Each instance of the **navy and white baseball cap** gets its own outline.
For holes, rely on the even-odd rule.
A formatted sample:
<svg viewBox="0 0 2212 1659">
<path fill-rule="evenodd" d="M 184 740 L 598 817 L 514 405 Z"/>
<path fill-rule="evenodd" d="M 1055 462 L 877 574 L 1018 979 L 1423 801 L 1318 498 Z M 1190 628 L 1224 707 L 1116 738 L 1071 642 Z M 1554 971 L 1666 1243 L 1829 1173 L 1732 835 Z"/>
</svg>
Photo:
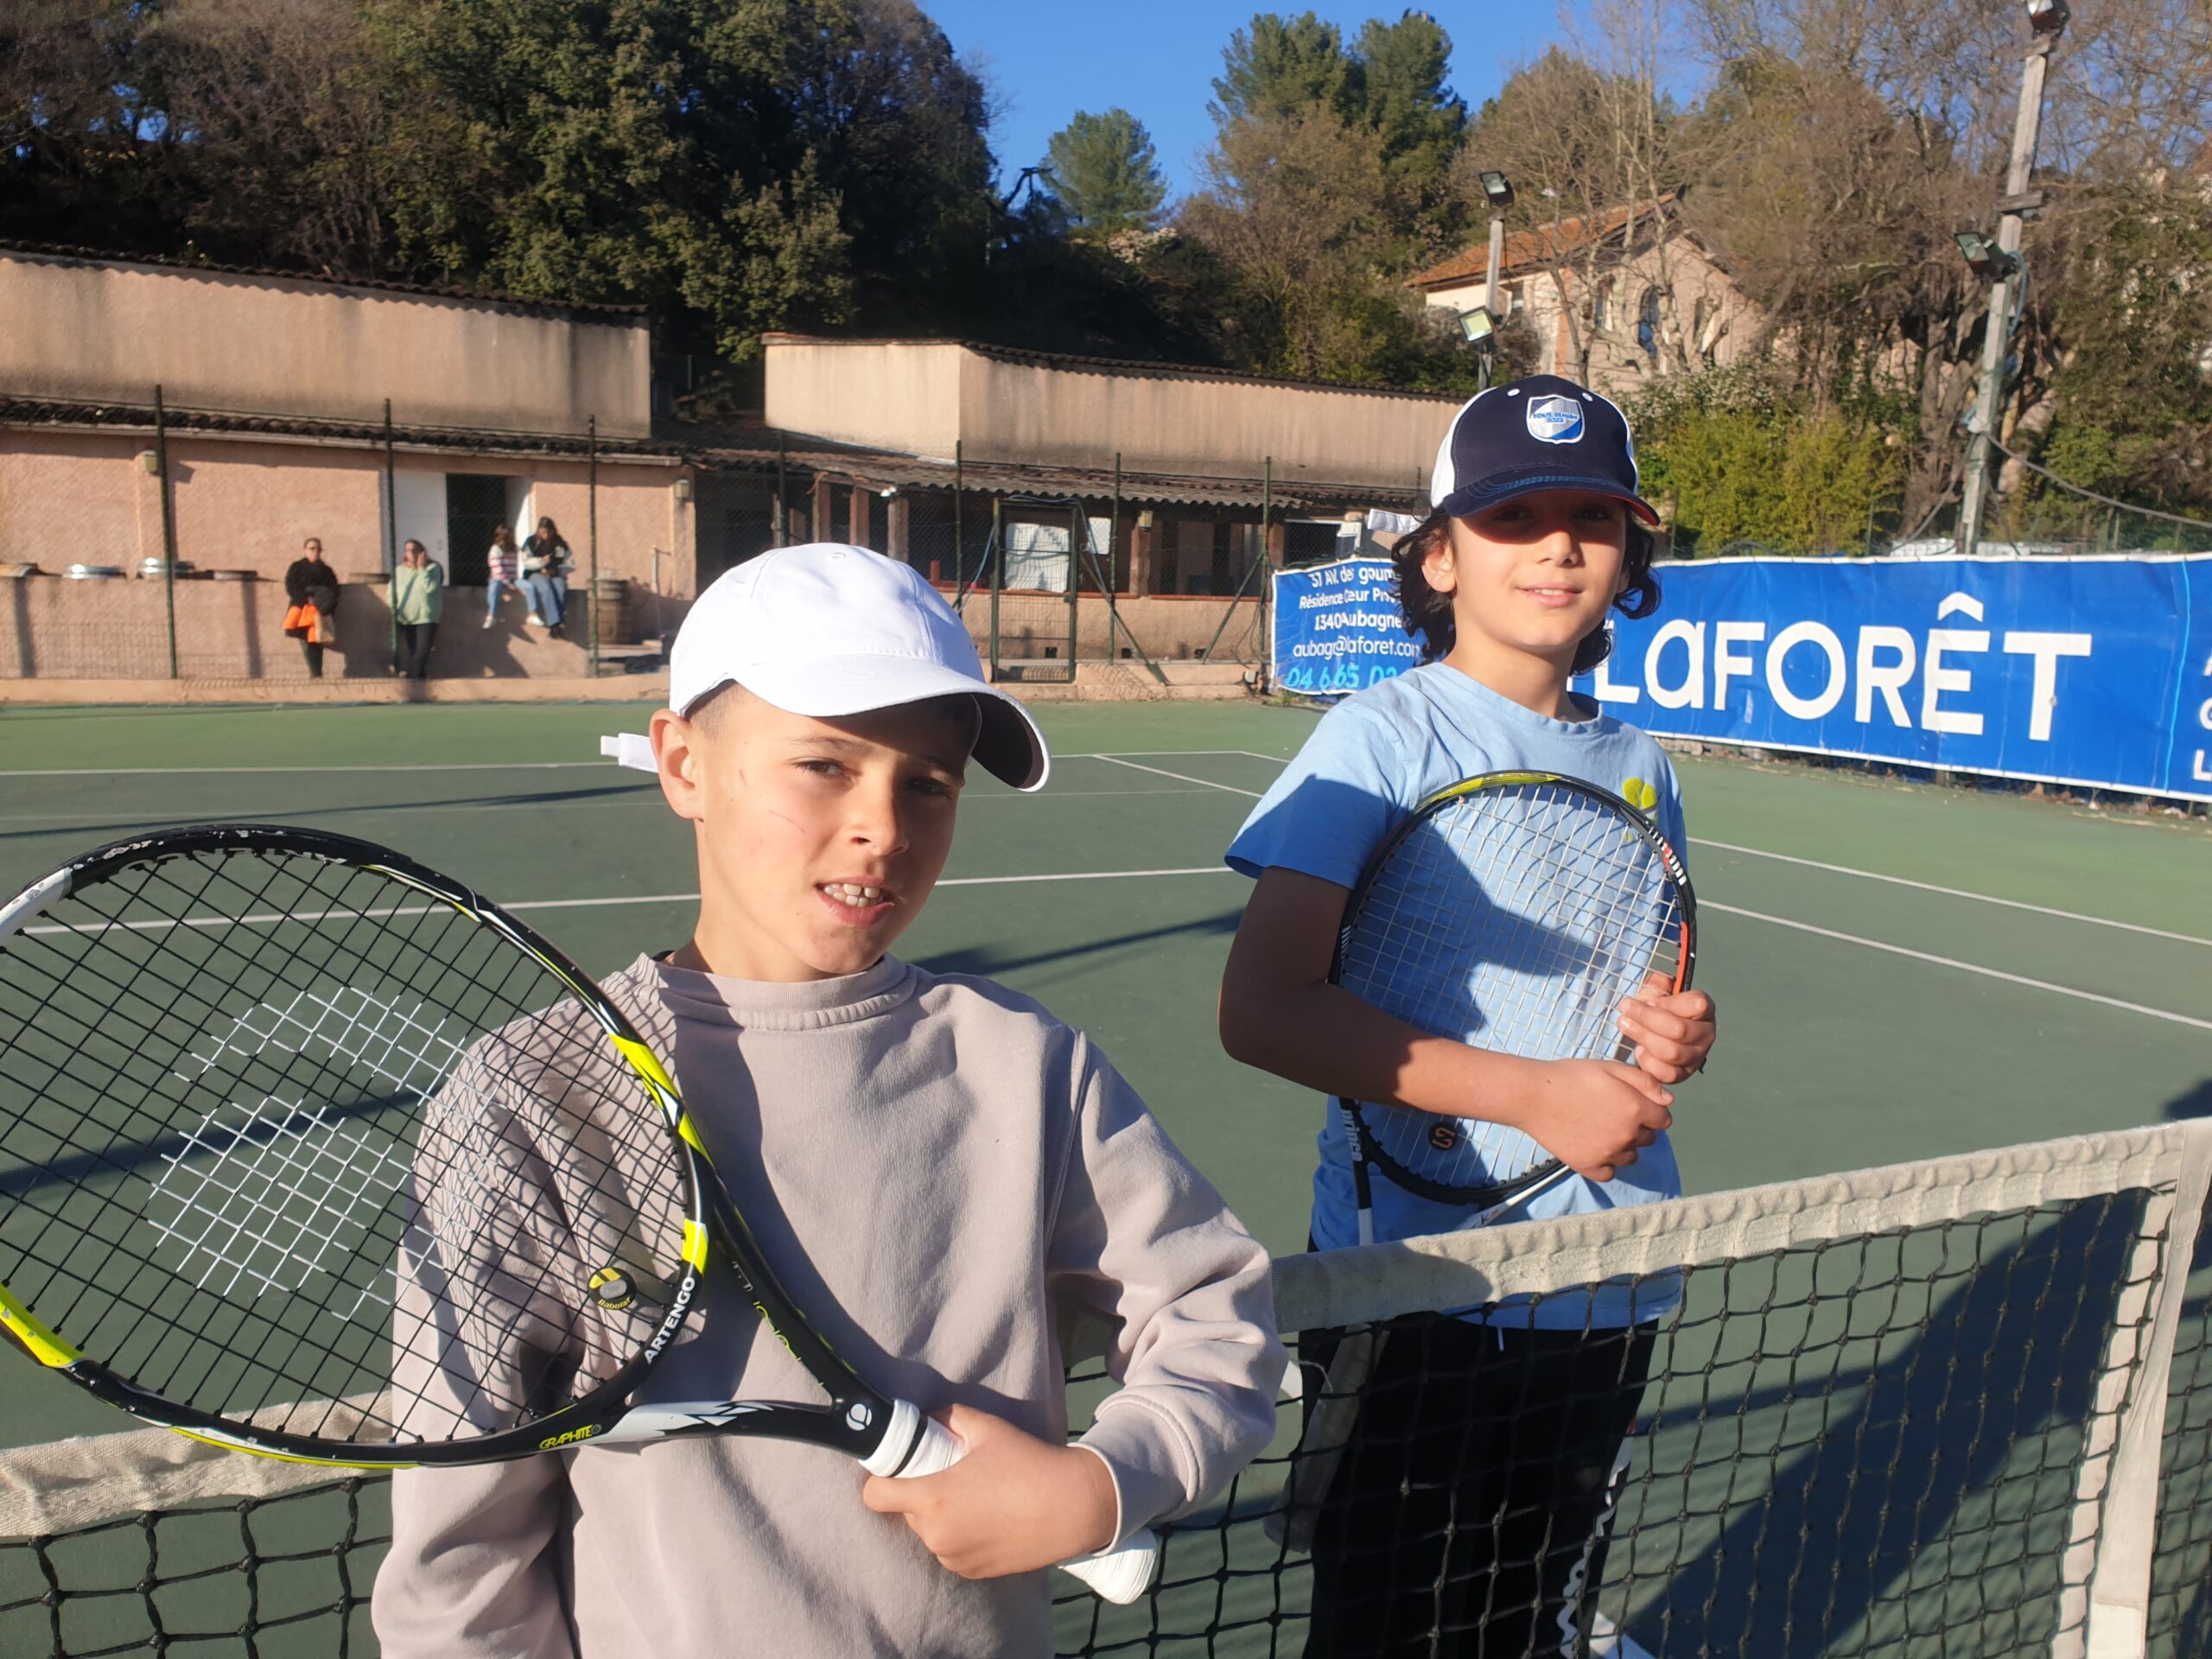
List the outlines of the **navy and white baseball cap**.
<svg viewBox="0 0 2212 1659">
<path fill-rule="evenodd" d="M 1046 780 L 1050 758 L 1043 734 L 1023 705 L 988 682 L 966 626 L 925 578 L 909 566 L 855 545 L 817 542 L 767 551 L 726 572 L 699 595 L 680 628 L 671 652 L 669 707 L 687 715 L 716 690 L 733 682 L 785 711 L 817 718 L 836 718 L 950 695 L 972 695 L 982 717 L 973 759 L 986 770 L 1018 790 L 1035 791 Z M 649 743 L 634 734 L 603 740 L 602 752 L 640 770 L 657 770 Z"/>
<path fill-rule="evenodd" d="M 1553 490 L 1583 490 L 1620 499 L 1646 524 L 1658 524 L 1658 512 L 1638 495 L 1638 475 L 1629 425 L 1624 413 L 1608 399 L 1560 376 L 1537 375 L 1484 391 L 1461 407 L 1440 447 L 1431 488 L 1431 505 L 1456 517 L 1473 513 L 1522 495 Z"/>
</svg>

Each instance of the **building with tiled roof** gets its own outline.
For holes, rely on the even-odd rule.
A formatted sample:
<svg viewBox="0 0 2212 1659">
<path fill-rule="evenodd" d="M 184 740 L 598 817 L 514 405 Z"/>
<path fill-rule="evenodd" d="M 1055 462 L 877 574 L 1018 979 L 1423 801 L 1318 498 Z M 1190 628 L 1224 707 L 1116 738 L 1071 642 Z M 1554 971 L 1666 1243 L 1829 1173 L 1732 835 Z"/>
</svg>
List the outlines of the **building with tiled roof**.
<svg viewBox="0 0 2212 1659">
<path fill-rule="evenodd" d="M 1460 314 L 1485 304 L 1494 315 L 1518 315 L 1537 334 L 1544 372 L 1582 376 L 1616 397 L 1656 376 L 1706 364 L 1730 362 L 1753 344 L 1764 319 L 1719 258 L 1680 219 L 1678 198 L 1671 192 L 1634 205 L 1509 231 L 1503 245 L 1497 295 L 1486 292 L 1487 242 L 1474 245 L 1408 280 L 1430 306 Z"/>
</svg>

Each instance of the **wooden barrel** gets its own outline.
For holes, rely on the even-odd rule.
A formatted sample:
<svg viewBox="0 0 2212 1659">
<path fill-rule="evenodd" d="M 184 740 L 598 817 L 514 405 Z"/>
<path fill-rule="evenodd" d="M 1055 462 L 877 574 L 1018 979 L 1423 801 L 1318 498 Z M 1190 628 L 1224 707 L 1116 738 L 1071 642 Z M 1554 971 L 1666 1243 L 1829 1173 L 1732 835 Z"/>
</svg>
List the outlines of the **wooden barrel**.
<svg viewBox="0 0 2212 1659">
<path fill-rule="evenodd" d="M 620 577 L 601 575 L 592 582 L 592 602 L 597 615 L 598 641 L 602 645 L 631 643 L 627 610 L 627 581 Z"/>
</svg>

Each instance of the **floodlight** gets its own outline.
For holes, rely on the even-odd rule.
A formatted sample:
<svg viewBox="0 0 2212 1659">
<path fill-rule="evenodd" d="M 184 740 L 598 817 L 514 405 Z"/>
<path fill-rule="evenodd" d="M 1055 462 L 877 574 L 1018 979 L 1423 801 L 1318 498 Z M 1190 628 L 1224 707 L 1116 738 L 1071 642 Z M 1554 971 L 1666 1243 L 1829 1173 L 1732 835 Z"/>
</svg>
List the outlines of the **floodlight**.
<svg viewBox="0 0 2212 1659">
<path fill-rule="evenodd" d="M 1493 207 L 1502 209 L 1510 205 L 1514 199 L 1513 188 L 1502 172 L 1492 170 L 1481 172 L 1478 176 L 1483 190 Z"/>
<path fill-rule="evenodd" d="M 1486 347 L 1493 344 L 1497 326 L 1496 319 L 1487 307 L 1478 306 L 1459 315 L 1459 326 L 1465 340 L 1471 344 Z"/>
<path fill-rule="evenodd" d="M 1985 282 L 1995 283 L 2011 276 L 2019 266 L 2018 257 L 2001 249 L 1993 239 L 1978 230 L 1964 230 L 1955 233 L 1955 238 L 1965 259 L 1976 276 Z"/>
</svg>

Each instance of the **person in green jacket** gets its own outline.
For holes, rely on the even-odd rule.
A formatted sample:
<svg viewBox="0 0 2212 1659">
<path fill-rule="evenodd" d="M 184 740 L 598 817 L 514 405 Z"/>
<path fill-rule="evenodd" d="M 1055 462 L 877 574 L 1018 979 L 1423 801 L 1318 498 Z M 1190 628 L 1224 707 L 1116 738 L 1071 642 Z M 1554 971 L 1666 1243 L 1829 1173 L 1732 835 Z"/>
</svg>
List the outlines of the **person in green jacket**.
<svg viewBox="0 0 2212 1659">
<path fill-rule="evenodd" d="M 442 565 L 429 558 L 422 543 L 410 538 L 404 544 L 402 561 L 393 575 L 391 592 L 398 645 L 397 671 L 409 677 L 425 680 L 430 652 L 442 608 L 446 575 Z"/>
</svg>

